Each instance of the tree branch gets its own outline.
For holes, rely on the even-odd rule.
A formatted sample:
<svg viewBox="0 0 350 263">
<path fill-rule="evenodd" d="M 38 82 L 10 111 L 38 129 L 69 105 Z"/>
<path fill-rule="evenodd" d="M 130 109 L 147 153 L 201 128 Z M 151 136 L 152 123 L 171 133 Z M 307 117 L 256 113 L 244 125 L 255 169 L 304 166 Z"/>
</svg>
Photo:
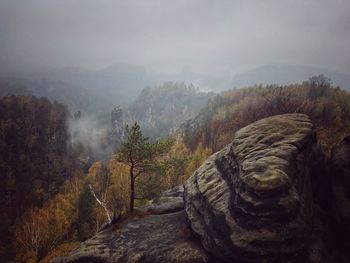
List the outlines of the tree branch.
<svg viewBox="0 0 350 263">
<path fill-rule="evenodd" d="M 141 174 L 146 171 L 144 170 L 139 170 L 134 177 L 135 180 L 140 174 Z"/>
</svg>

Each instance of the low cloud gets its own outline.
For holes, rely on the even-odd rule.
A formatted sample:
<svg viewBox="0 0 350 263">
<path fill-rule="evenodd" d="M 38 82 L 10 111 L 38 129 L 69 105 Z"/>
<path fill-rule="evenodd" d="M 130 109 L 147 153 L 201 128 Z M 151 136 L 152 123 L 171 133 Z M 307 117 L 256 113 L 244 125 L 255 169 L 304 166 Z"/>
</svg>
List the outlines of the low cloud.
<svg viewBox="0 0 350 263">
<path fill-rule="evenodd" d="M 83 150 L 87 155 L 90 159 L 105 159 L 112 154 L 114 150 L 113 145 L 110 141 L 110 131 L 104 124 L 102 127 L 95 117 L 91 116 L 83 116 L 79 118 L 71 118 L 68 122 L 70 137 L 72 146 L 77 150 Z"/>
<path fill-rule="evenodd" d="M 240 71 L 261 65 L 273 63 L 299 64 L 325 67 L 349 73 L 350 67 L 350 36 L 349 32 L 350 4 L 349 0 L 263 0 L 225 0 L 221 1 L 201 0 L 149 0 L 145 1 L 129 0 L 73 0 L 2 0 L 0 4 L 0 59 L 17 65 L 30 64 L 38 64 L 56 66 L 80 66 L 90 68 L 101 68 L 111 64 L 120 62 L 150 66 L 159 70 L 177 71 L 187 65 L 195 71 L 204 72 Z"/>
</svg>

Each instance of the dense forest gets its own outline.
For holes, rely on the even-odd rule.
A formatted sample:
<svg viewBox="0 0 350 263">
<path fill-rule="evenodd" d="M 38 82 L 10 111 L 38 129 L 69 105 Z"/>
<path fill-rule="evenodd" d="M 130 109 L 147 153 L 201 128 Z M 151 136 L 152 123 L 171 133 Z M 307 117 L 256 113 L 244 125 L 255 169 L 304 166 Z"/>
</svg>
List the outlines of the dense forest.
<svg viewBox="0 0 350 263">
<path fill-rule="evenodd" d="M 331 80 L 323 75 L 312 77 L 301 84 L 295 84 L 283 86 L 275 85 L 258 85 L 248 88 L 234 89 L 220 93 L 209 101 L 207 106 L 194 118 L 182 125 L 181 133 L 184 137 L 185 144 L 191 149 L 195 149 L 200 144 L 213 150 L 217 151 L 232 140 L 232 136 L 234 132 L 250 123 L 268 116 L 286 113 L 304 113 L 310 116 L 316 128 L 318 138 L 321 143 L 330 147 L 341 140 L 344 136 L 350 132 L 350 95 L 348 91 L 337 87 L 332 86 Z"/>
<path fill-rule="evenodd" d="M 97 159 L 98 155 L 90 155 L 95 148 L 84 144 L 84 140 L 76 142 L 74 138 L 81 135 L 79 130 L 72 130 L 71 125 L 79 124 L 81 116 L 72 116 L 65 105 L 55 101 L 51 102 L 46 98 L 38 98 L 31 96 L 23 96 L 7 95 L 0 98 L 0 125 L 1 129 L 0 174 L 3 183 L 0 200 L 2 208 L 1 219 L 0 257 L 5 261 L 18 262 L 47 262 L 54 257 L 72 249 L 80 242 L 92 236 L 107 222 L 106 209 L 113 214 L 113 218 L 122 218 L 130 209 L 130 196 L 129 177 L 130 163 L 121 157 L 124 148 L 113 150 L 115 154 L 102 161 Z M 143 149 L 148 149 L 141 159 L 142 167 L 142 174 L 139 166 L 134 169 L 140 174 L 134 185 L 136 195 L 134 199 L 136 207 L 157 196 L 164 190 L 182 183 L 209 155 L 210 151 L 201 147 L 192 154 L 182 142 L 171 139 L 151 140 L 146 138 L 138 125 L 140 139 L 143 145 L 136 153 Z M 108 133 L 97 143 L 104 143 L 98 147 L 108 150 L 105 142 L 113 141 L 113 133 Z M 92 132 L 93 126 L 84 133 Z M 91 156 L 88 163 L 84 157 Z"/>
<path fill-rule="evenodd" d="M 189 111 L 188 120 L 174 133 L 168 126 L 151 139 L 147 137 L 141 125 L 131 119 L 128 126 L 124 127 L 122 144 L 113 149 L 106 159 L 100 161 L 97 154 L 88 163 L 81 158 L 90 154 L 95 148 L 87 148 L 83 140 L 76 144 L 72 138 L 71 123 L 79 123 L 81 117 L 72 115 L 63 104 L 43 98 L 9 95 L 0 97 L 0 164 L 2 187 L 0 202 L 2 208 L 0 235 L 0 257 L 9 262 L 46 262 L 73 249 L 81 242 L 89 238 L 105 226 L 106 222 L 119 221 L 138 215 L 137 207 L 144 204 L 149 200 L 159 197 L 162 191 L 181 184 L 197 169 L 210 154 L 218 150 L 231 141 L 234 132 L 250 123 L 265 117 L 285 113 L 305 113 L 310 116 L 316 128 L 318 139 L 327 148 L 341 140 L 345 135 L 350 133 L 350 95 L 348 91 L 333 86 L 330 79 L 320 74 L 302 83 L 284 86 L 272 85 L 228 90 L 215 96 L 198 92 L 193 86 L 176 88 L 174 84 L 166 84 L 153 90 L 145 89 L 133 105 L 132 109 L 144 119 L 151 116 L 154 124 L 163 120 L 179 124 L 185 117 L 179 115 L 185 109 Z M 203 100 L 209 100 L 197 115 L 194 110 L 187 107 L 191 105 L 196 108 L 203 104 Z M 114 133 L 106 133 L 105 144 L 100 149 L 107 149 L 106 141 L 113 141 Z M 167 107 L 167 103 L 178 106 L 164 111 Z M 147 108 L 152 108 L 152 115 L 146 112 Z M 172 131 L 172 137 L 165 137 L 168 133 Z M 192 103 L 182 103 L 192 99 Z M 84 132 L 93 132 L 91 128 Z M 177 105 L 177 100 L 183 104 Z"/>
<path fill-rule="evenodd" d="M 65 106 L 56 102 L 52 103 L 46 98 L 38 98 L 26 96 L 6 96 L 0 98 L 0 128 L 1 132 L 0 143 L 0 175 L 2 186 L 0 202 L 1 206 L 1 258 L 6 258 L 4 254 L 11 254 L 11 244 L 17 223 L 28 208 L 37 206 L 42 207 L 44 203 L 54 197 L 65 180 L 71 178 L 75 166 L 74 159 L 71 154 L 66 123 L 69 114 Z"/>
</svg>

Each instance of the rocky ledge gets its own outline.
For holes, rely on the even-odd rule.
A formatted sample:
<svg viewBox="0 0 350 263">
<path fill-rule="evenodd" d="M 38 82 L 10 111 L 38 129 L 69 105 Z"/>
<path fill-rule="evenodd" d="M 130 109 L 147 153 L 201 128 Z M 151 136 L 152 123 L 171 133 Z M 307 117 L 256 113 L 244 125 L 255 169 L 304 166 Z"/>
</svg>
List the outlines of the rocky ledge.
<svg viewBox="0 0 350 263">
<path fill-rule="evenodd" d="M 130 219 L 110 227 L 83 243 L 66 257 L 58 259 L 54 262 L 243 262 L 349 262 L 350 206 L 350 142 L 349 137 L 334 148 L 329 159 L 317 143 L 312 123 L 306 115 L 298 114 L 284 114 L 263 119 L 243 128 L 236 133 L 232 142 L 220 151 L 212 155 L 186 182 L 184 188 L 179 187 L 166 191 L 162 197 L 142 209 L 144 216 L 138 219 Z"/>
<path fill-rule="evenodd" d="M 187 223 L 183 206 L 183 187 L 176 187 L 163 193 L 159 199 L 144 207 L 134 217 L 109 227 L 98 233 L 92 238 L 84 242 L 67 256 L 55 259 L 53 262 L 58 263 L 85 263 L 89 262 L 96 263 L 104 262 L 123 263 L 128 262 L 132 263 L 141 262 L 149 263 L 162 262 L 166 263 L 170 262 L 191 263 L 207 262 L 207 256 L 201 247 L 193 238 Z"/>
</svg>

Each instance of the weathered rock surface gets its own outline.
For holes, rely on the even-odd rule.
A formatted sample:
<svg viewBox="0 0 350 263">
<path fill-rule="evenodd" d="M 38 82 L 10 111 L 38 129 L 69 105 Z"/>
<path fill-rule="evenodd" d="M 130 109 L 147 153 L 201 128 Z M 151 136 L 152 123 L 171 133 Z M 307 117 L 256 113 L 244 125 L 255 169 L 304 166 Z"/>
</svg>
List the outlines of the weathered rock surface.
<svg viewBox="0 0 350 263">
<path fill-rule="evenodd" d="M 152 200 L 149 204 L 142 208 L 143 211 L 149 212 L 155 214 L 163 214 L 175 212 L 180 211 L 184 209 L 184 203 L 183 194 L 184 190 L 183 186 L 177 186 L 162 193 L 162 194 L 158 199 L 154 200 Z"/>
<path fill-rule="evenodd" d="M 235 135 L 232 143 L 213 155 L 189 178 L 184 187 L 176 187 L 165 192 L 156 200 L 142 208 L 142 217 L 127 220 L 105 229 L 65 257 L 56 259 L 54 263 L 101 262 L 233 262 L 241 263 L 270 262 L 292 262 L 313 263 L 350 262 L 350 136 L 333 148 L 330 159 L 326 157 L 316 139 L 312 123 L 306 115 L 298 114 L 284 114 L 260 120 L 238 131 Z"/>
<path fill-rule="evenodd" d="M 301 262 L 305 257 L 311 235 L 313 210 L 311 179 L 313 160 L 318 158 L 322 154 L 317 146 L 311 122 L 306 115 L 298 114 L 285 114 L 264 119 L 256 122 L 240 130 L 235 134 L 233 142 L 222 150 L 211 156 L 194 174 L 185 184 L 185 209 L 192 229 L 199 237 L 205 249 L 219 259 L 229 262 Z"/>
<path fill-rule="evenodd" d="M 155 211 L 157 215 L 145 215 L 140 218 L 135 218 L 110 227 L 97 234 L 92 238 L 81 244 L 80 247 L 73 251 L 66 257 L 55 259 L 54 263 L 64 263 L 103 262 L 124 263 L 128 262 L 133 263 L 140 262 L 144 263 L 167 262 L 193 263 L 207 262 L 207 257 L 199 244 L 192 239 L 191 232 L 188 226 L 183 208 L 183 187 L 176 187 L 165 192 L 157 202 L 144 209 L 146 211 Z"/>
</svg>

